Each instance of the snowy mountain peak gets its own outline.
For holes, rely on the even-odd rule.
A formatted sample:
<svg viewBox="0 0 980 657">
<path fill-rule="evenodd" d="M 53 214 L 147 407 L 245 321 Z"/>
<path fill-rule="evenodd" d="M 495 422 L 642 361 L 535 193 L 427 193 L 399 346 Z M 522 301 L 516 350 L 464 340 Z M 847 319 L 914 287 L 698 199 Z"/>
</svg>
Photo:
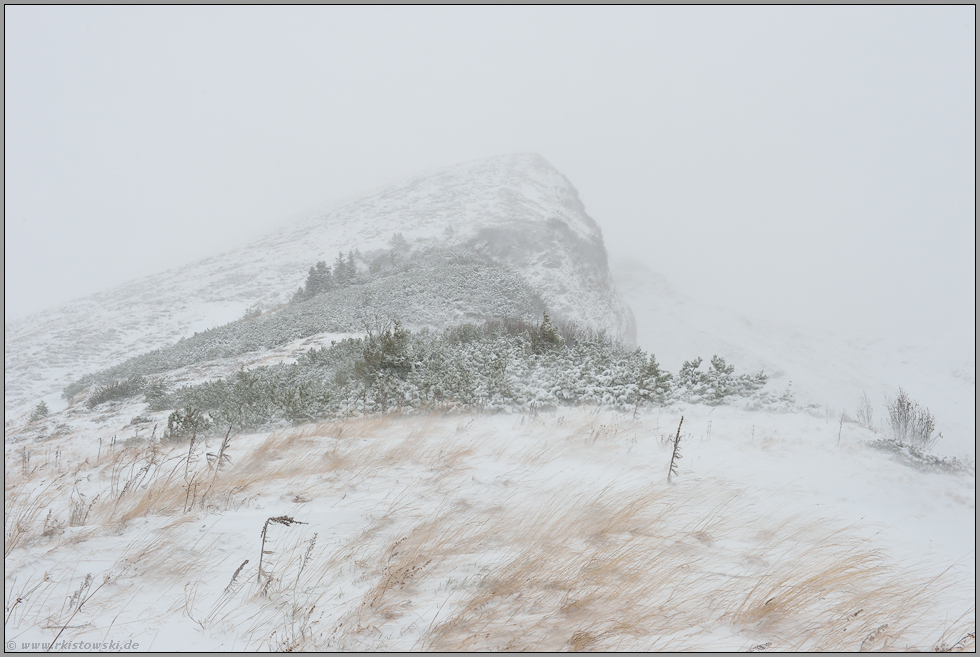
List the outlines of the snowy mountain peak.
<svg viewBox="0 0 980 657">
<path fill-rule="evenodd" d="M 273 309 L 287 302 L 306 277 L 308 268 L 320 259 L 331 263 L 338 253 L 358 250 L 358 267 L 366 271 L 390 251 L 397 233 L 414 251 L 436 248 L 464 249 L 502 268 L 523 281 L 553 316 L 605 333 L 627 345 L 635 344 L 635 325 L 631 311 L 614 290 L 600 228 L 585 210 L 571 182 L 538 154 L 514 154 L 461 164 L 411 177 L 289 224 L 246 246 L 44 311 L 5 326 L 5 415 L 19 413 L 42 396 L 52 394 L 74 378 L 238 318 L 249 308 Z M 462 294 L 454 303 L 464 306 L 467 300 Z M 461 307 L 457 315 L 479 317 L 479 313 L 467 315 Z M 450 319 L 427 322 L 438 326 Z"/>
<path fill-rule="evenodd" d="M 601 243 L 602 237 L 598 226 L 585 212 L 576 190 L 564 176 L 541 156 L 536 154 L 514 154 L 461 164 L 413 177 L 342 205 L 297 226 L 297 230 L 303 230 L 311 224 L 326 223 L 343 232 L 351 216 L 370 217 L 369 226 L 358 227 L 356 238 L 370 247 L 370 238 L 378 239 L 377 245 L 385 244 L 391 229 L 402 230 L 407 238 L 453 238 L 460 240 L 473 237 L 488 226 L 506 226 L 525 222 L 536 224 L 559 223 L 582 239 Z"/>
</svg>

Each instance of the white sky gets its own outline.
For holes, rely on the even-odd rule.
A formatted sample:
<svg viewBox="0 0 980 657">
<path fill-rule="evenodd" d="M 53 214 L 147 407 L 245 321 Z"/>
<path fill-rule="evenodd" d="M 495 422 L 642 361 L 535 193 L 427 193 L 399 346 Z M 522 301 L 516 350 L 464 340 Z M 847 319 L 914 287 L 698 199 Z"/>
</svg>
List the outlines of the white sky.
<svg viewBox="0 0 980 657">
<path fill-rule="evenodd" d="M 664 273 L 681 292 L 754 315 L 858 335 L 947 342 L 953 349 L 975 349 L 975 7 L 824 8 L 393 8 L 95 8 L 7 6 L 5 10 L 5 318 L 13 318 L 246 242 L 304 209 L 428 169 L 509 152 L 539 152 L 569 177 L 604 232 L 609 252 L 636 255 Z"/>
</svg>

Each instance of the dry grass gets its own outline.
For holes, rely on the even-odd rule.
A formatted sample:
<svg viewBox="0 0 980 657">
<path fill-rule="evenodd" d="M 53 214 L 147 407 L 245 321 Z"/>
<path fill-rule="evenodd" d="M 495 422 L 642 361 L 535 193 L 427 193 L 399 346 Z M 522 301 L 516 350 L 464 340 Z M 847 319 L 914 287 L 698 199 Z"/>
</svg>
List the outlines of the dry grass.
<svg viewBox="0 0 980 657">
<path fill-rule="evenodd" d="M 377 650 L 381 649 L 550 651 L 747 649 L 764 645 L 771 650 L 972 649 L 975 645 L 975 611 L 946 626 L 929 614 L 944 581 L 896 566 L 853 532 L 827 521 L 790 517 L 754 502 L 724 480 L 680 477 L 670 486 L 659 474 L 640 487 L 611 482 L 603 491 L 583 493 L 537 478 L 536 470 L 579 450 L 600 458 L 639 425 L 626 417 L 515 417 L 521 444 L 498 444 L 492 426 L 467 417 L 386 416 L 303 426 L 257 439 L 230 436 L 225 464 L 216 441 L 209 445 L 142 443 L 118 446 L 71 470 L 29 471 L 11 456 L 5 482 L 5 555 L 40 546 L 53 553 L 88 540 L 114 540 L 120 551 L 112 559 L 113 580 L 86 613 L 113 617 L 147 585 L 161 592 L 151 616 L 159 625 L 189 617 L 203 632 L 234 633 L 250 648 Z M 338 538 L 319 540 L 301 527 L 280 531 L 258 578 L 260 519 L 243 540 L 248 558 L 190 530 L 203 519 L 220 517 L 288 494 L 294 503 L 328 499 L 331 505 L 354 504 L 352 498 L 372 500 L 366 520 Z M 50 592 L 78 579 L 65 565 L 60 578 L 7 583 L 7 617 L 22 625 L 45 615 L 56 597 Z M 78 518 L 80 499 L 85 502 L 84 522 L 63 537 L 49 529 Z M 478 465 L 497 463 L 507 476 L 481 473 Z M 141 519 L 151 523 L 145 531 L 131 529 Z"/>
<path fill-rule="evenodd" d="M 625 501 L 578 500 L 561 511 L 553 507 L 523 523 L 510 535 L 514 555 L 485 574 L 448 618 L 437 625 L 423 643 L 427 650 L 687 650 L 704 648 L 705 630 L 726 628 L 735 635 L 764 638 L 777 649 L 837 650 L 856 649 L 867 632 L 887 622 L 894 630 L 879 640 L 889 648 L 902 638 L 902 625 L 912 622 L 929 601 L 925 587 L 916 587 L 897 573 L 890 573 L 873 551 L 846 539 L 793 547 L 786 553 L 794 538 L 787 530 L 756 548 L 767 567 L 724 567 L 735 556 L 719 544 L 740 531 L 738 519 L 719 519 L 704 529 L 704 519 L 685 511 L 683 500 L 662 489 Z M 515 527 L 513 517 L 491 531 Z"/>
</svg>

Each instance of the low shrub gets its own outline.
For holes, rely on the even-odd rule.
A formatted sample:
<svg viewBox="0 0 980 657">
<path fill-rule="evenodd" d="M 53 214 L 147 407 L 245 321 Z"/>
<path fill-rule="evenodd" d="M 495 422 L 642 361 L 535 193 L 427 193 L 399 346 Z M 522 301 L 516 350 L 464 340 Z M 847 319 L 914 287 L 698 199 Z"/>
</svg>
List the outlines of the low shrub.
<svg viewBox="0 0 980 657">
<path fill-rule="evenodd" d="M 165 438 L 175 440 L 189 435 L 211 433 L 216 427 L 216 423 L 210 413 L 206 413 L 194 408 L 187 408 L 174 410 L 169 416 Z"/>
<path fill-rule="evenodd" d="M 156 396 L 150 404 L 156 410 L 195 408 L 210 412 L 212 420 L 244 429 L 377 412 L 435 410 L 515 411 L 587 404 L 634 412 L 641 407 L 678 401 L 717 404 L 743 399 L 752 407 L 780 407 L 790 402 L 761 390 L 767 380 L 764 374 L 741 375 L 717 356 L 708 371 L 699 371 L 700 359 L 689 362 L 676 378 L 662 369 L 654 357 L 639 349 L 629 350 L 601 337 L 582 334 L 571 340 L 563 339 L 561 328 L 546 318 L 540 323 L 498 321 L 458 326 L 439 333 L 428 330 L 411 332 L 395 322 L 361 339 L 349 339 L 303 354 L 295 363 L 261 367 Z"/>
<path fill-rule="evenodd" d="M 899 388 L 898 394 L 894 397 L 886 397 L 886 407 L 889 417 L 889 424 L 895 441 L 900 444 L 907 444 L 922 448 L 930 446 L 942 436 L 935 434 L 935 419 L 929 409 L 921 406 L 909 397 L 903 389 Z"/>
<path fill-rule="evenodd" d="M 942 457 L 932 454 L 917 446 L 899 442 L 891 437 L 872 441 L 869 446 L 877 450 L 891 453 L 911 467 L 928 472 L 941 472 L 955 474 L 961 473 L 975 475 L 975 464 L 953 457 Z"/>
<path fill-rule="evenodd" d="M 132 376 L 124 380 L 111 382 L 98 388 L 89 398 L 86 403 L 89 408 L 93 408 L 101 403 L 132 398 L 136 396 L 146 388 L 146 380 L 141 376 Z"/>
</svg>

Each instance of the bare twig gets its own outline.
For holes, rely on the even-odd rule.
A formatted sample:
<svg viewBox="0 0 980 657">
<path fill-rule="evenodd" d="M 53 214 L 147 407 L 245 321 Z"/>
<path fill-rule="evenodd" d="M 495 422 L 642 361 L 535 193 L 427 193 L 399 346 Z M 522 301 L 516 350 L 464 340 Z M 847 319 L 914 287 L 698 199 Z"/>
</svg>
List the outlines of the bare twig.
<svg viewBox="0 0 980 657">
<path fill-rule="evenodd" d="M 668 473 L 667 482 L 671 483 L 672 475 L 677 475 L 676 463 L 681 457 L 679 450 L 679 443 L 681 427 L 683 423 L 683 415 L 680 420 L 673 444 L 673 448 Z"/>
</svg>

